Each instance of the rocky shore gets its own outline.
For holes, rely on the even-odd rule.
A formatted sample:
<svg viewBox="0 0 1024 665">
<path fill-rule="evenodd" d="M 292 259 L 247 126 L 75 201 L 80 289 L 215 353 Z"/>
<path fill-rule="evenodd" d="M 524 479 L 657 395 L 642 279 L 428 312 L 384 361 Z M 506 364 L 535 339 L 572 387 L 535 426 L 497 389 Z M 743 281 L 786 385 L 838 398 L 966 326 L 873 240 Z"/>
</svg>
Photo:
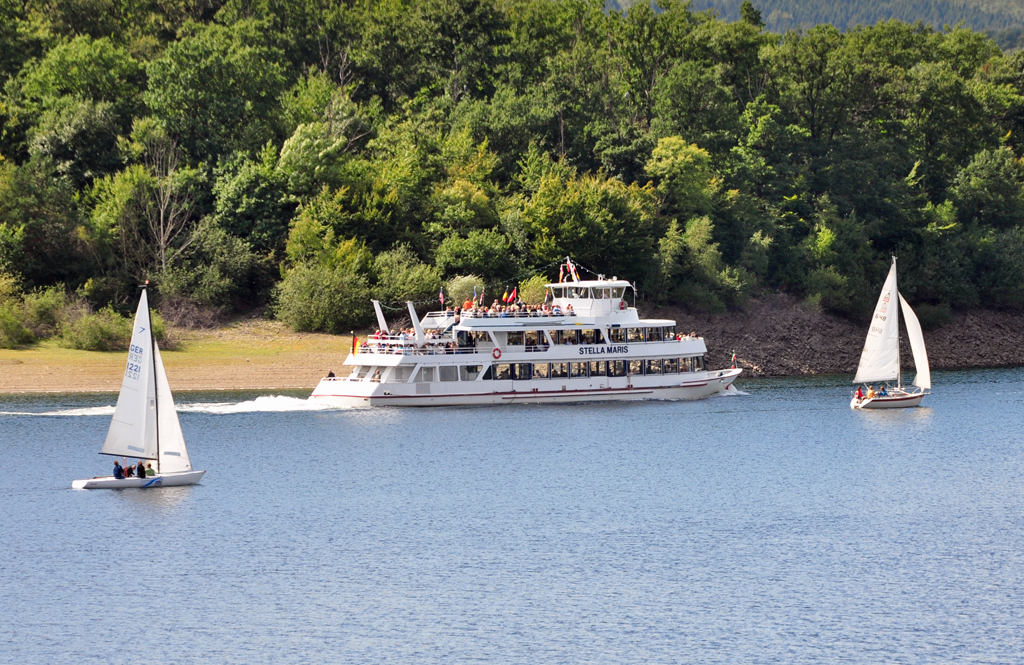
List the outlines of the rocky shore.
<svg viewBox="0 0 1024 665">
<path fill-rule="evenodd" d="M 643 312 L 643 315 L 677 319 L 679 331 L 694 331 L 705 338 L 708 348 L 708 366 L 714 368 L 728 366 L 733 351 L 737 354 L 737 366 L 745 368 L 748 376 L 779 376 L 846 373 L 855 373 L 867 330 L 867 321 L 859 322 L 808 308 L 793 298 L 778 295 L 749 302 L 742 311 L 705 315 L 688 313 L 670 307 Z M 955 313 L 949 323 L 924 332 L 931 369 L 981 368 L 1024 365 L 1024 314 L 976 310 Z M 902 363 L 905 368 L 914 367 L 908 344 L 902 344 Z"/>
</svg>

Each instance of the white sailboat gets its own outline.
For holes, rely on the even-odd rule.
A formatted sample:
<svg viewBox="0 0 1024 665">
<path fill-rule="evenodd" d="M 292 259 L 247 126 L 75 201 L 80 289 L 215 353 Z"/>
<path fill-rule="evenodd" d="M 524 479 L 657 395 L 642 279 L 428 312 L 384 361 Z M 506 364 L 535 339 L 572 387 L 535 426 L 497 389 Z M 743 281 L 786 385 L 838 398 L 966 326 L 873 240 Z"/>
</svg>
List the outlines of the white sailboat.
<svg viewBox="0 0 1024 665">
<path fill-rule="evenodd" d="M 854 382 L 860 384 L 896 382 L 896 386 L 886 389 L 887 394 L 852 398 L 850 406 L 855 409 L 904 408 L 919 406 L 931 387 L 930 372 L 927 355 L 920 324 L 911 307 L 898 291 L 897 282 L 896 260 L 893 256 L 892 264 L 875 308 Z M 913 384 L 918 390 L 907 391 L 902 383 L 899 348 L 899 311 L 901 307 L 903 312 L 917 372 Z M 896 306 L 893 295 L 898 295 L 900 307 Z"/>
<path fill-rule="evenodd" d="M 146 288 L 143 288 L 135 318 L 128 359 L 116 407 L 101 454 L 155 461 L 156 475 L 145 477 L 116 478 L 109 476 L 73 481 L 73 489 L 126 488 L 143 488 L 188 485 L 197 483 L 205 473 L 192 468 L 158 346 L 151 332 L 151 321 Z"/>
</svg>

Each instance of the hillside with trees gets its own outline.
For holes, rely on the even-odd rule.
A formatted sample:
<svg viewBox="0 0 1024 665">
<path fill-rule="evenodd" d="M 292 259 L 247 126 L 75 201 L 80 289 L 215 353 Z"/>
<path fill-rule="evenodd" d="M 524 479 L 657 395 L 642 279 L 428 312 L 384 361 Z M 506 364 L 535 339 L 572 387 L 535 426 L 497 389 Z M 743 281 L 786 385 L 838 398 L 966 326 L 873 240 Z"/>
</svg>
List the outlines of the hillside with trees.
<svg viewBox="0 0 1024 665">
<path fill-rule="evenodd" d="M 761 12 L 768 30 L 782 33 L 789 29 L 808 28 L 824 24 L 832 25 L 844 31 L 862 25 L 870 25 L 893 19 L 911 23 L 919 22 L 938 27 L 959 25 L 989 34 L 1004 49 L 1024 47 L 1024 4 L 1016 0 L 858 0 L 854 2 L 842 0 L 765 0 L 756 3 Z M 696 10 L 714 9 L 724 20 L 739 20 L 743 0 L 694 0 L 691 7 Z M 628 6 L 628 2 L 619 1 L 613 4 Z"/>
<path fill-rule="evenodd" d="M 485 289 L 488 294 L 556 275 L 555 262 L 568 254 L 590 271 L 634 279 L 644 301 L 704 312 L 740 308 L 753 295 L 780 292 L 854 319 L 869 311 L 893 254 L 900 258 L 902 290 L 928 324 L 966 308 L 1024 309 L 1024 54 L 1005 54 L 982 32 L 893 21 L 843 30 L 826 24 L 802 31 L 772 32 L 748 2 L 732 22 L 674 0 L 606 12 L 601 0 L 246 0 L 185 2 L 0 0 L 0 343 L 15 345 L 55 334 L 85 346 L 129 307 L 137 284 L 148 278 L 164 316 L 192 320 L 263 309 L 299 330 L 343 331 L 371 322 L 370 297 L 394 306 Z"/>
</svg>

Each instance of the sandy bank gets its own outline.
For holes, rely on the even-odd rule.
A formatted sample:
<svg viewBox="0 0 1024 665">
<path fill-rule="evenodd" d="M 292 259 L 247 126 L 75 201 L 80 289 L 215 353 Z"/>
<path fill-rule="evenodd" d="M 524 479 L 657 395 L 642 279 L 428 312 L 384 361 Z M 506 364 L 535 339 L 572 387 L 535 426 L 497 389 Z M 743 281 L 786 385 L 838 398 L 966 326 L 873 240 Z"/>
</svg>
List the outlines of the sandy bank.
<svg viewBox="0 0 1024 665">
<path fill-rule="evenodd" d="M 351 346 L 351 337 L 320 334 L 299 334 L 291 332 L 280 323 L 262 320 L 247 320 L 213 331 L 171 331 L 175 341 L 175 350 L 161 350 L 172 390 L 266 389 L 313 388 L 329 368 L 338 372 Z M 126 359 L 126 352 L 90 352 L 59 348 L 53 343 L 47 342 L 26 350 L 0 350 L 0 393 L 31 392 L 94 392 L 119 390 Z"/>
</svg>

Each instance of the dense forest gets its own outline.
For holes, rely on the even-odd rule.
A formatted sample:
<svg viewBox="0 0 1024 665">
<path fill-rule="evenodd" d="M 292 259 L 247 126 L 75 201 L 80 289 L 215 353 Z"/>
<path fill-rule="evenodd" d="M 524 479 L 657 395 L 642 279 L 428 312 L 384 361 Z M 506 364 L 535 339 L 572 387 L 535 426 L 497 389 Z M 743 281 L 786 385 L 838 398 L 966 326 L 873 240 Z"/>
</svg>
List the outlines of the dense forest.
<svg viewBox="0 0 1024 665">
<path fill-rule="evenodd" d="M 570 255 L 586 270 L 635 280 L 642 300 L 706 311 L 740 307 L 750 297 L 777 290 L 849 317 L 869 312 L 891 258 L 900 257 L 901 289 L 929 325 L 961 307 L 1024 309 L 1024 53 L 1005 55 L 984 33 L 891 21 L 843 30 L 827 25 L 776 35 L 765 28 L 761 12 L 747 1 L 731 23 L 677 0 L 608 12 L 600 0 L 70 0 L 0 0 L 0 343 L 18 344 L 56 333 L 87 347 L 129 308 L 140 280 L 150 280 L 162 313 L 180 323 L 237 312 L 266 311 L 299 330 L 344 331 L 372 320 L 369 297 L 394 308 L 405 301 L 436 302 L 441 288 L 454 299 L 478 287 L 490 293 L 556 276 L 559 258 Z"/>
<path fill-rule="evenodd" d="M 782 33 L 789 29 L 808 28 L 821 24 L 830 24 L 844 31 L 862 25 L 872 25 L 885 20 L 896 19 L 911 23 L 921 22 L 938 27 L 959 25 L 989 34 L 1002 49 L 1024 48 L 1024 2 L 1018 0 L 761 0 L 757 4 L 768 30 Z M 714 9 L 722 19 L 738 21 L 743 0 L 694 0 L 691 7 L 698 10 Z M 609 0 L 608 7 L 623 8 L 630 6 L 630 0 Z"/>
</svg>

